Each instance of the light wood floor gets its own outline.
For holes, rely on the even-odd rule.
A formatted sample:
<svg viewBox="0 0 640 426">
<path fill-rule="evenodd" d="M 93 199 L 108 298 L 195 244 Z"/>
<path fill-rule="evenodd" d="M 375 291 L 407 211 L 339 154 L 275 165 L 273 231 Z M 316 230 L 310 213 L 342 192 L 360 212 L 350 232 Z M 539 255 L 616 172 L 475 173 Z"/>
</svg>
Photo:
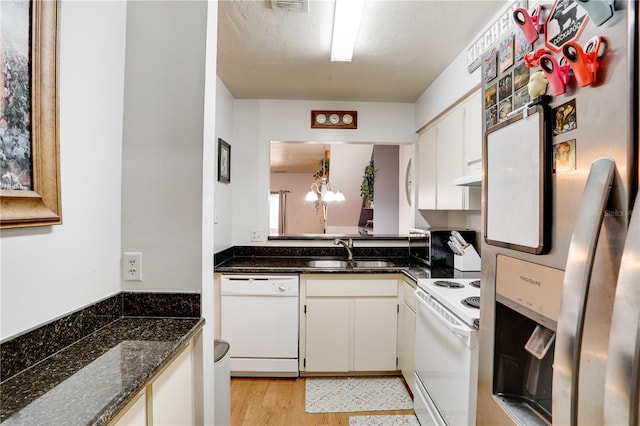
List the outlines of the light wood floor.
<svg viewBox="0 0 640 426">
<path fill-rule="evenodd" d="M 231 381 L 231 425 L 277 425 L 281 426 L 290 425 L 348 425 L 350 416 L 363 415 L 415 414 L 413 410 L 378 411 L 370 412 L 344 413 L 305 413 L 305 378 L 241 378 L 233 377 Z"/>
</svg>

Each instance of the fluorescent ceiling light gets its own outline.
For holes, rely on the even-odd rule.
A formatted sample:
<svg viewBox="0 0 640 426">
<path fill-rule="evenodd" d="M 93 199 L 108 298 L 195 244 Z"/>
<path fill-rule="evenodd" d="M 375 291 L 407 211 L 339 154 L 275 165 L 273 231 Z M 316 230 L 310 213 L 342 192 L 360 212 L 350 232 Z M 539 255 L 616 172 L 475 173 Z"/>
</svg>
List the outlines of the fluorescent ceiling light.
<svg viewBox="0 0 640 426">
<path fill-rule="evenodd" d="M 336 0 L 333 29 L 331 53 L 331 61 L 351 61 L 358 33 L 365 0 Z"/>
</svg>

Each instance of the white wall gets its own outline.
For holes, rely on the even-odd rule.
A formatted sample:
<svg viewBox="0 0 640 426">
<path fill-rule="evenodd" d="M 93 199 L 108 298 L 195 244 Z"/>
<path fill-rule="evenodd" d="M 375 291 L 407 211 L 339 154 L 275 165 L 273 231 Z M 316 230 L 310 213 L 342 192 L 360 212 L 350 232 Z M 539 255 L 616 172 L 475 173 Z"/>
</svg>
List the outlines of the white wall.
<svg viewBox="0 0 640 426">
<path fill-rule="evenodd" d="M 290 192 L 286 194 L 286 226 L 285 231 L 290 234 L 315 233 L 321 233 L 323 228 L 322 217 L 322 212 L 316 212 L 315 203 L 305 201 L 305 197 L 310 188 L 312 173 L 273 173 L 270 175 L 271 183 L 271 191 L 286 190 Z"/>
<path fill-rule="evenodd" d="M 414 217 L 415 201 L 415 183 L 416 181 L 414 172 L 417 161 L 417 156 L 415 160 L 414 157 L 415 146 L 400 146 L 399 155 L 399 175 L 398 184 L 399 208 L 399 225 L 398 234 L 409 234 L 409 228 L 414 227 L 415 221 Z M 409 195 L 408 200 L 406 195 L 407 189 L 407 172 L 409 172 L 408 178 L 411 183 L 409 189 Z"/>
<path fill-rule="evenodd" d="M 399 169 L 399 146 L 379 145 L 374 148 L 374 164 L 375 170 L 374 193 L 374 208 L 373 213 L 374 227 L 373 225 L 374 234 L 398 234 L 399 216 L 399 195 L 398 191 Z"/>
<path fill-rule="evenodd" d="M 202 412 L 203 418 L 195 417 L 195 423 L 199 425 L 213 425 L 215 400 L 214 389 L 214 363 L 210 361 L 214 358 L 214 342 L 217 314 L 215 306 L 213 267 L 214 261 L 214 237 L 216 233 L 214 222 L 214 205 L 217 195 L 214 188 L 216 170 L 211 165 L 211 159 L 215 157 L 217 149 L 216 136 L 217 116 L 219 108 L 216 104 L 218 91 L 217 72 L 217 22 L 218 10 L 216 2 L 209 2 L 207 8 L 207 22 L 205 68 L 203 143 L 201 163 L 202 173 L 202 258 L 200 274 L 202 283 L 201 294 L 201 314 L 205 321 L 203 328 L 202 367 L 202 407 L 196 406 L 196 413 Z"/>
<path fill-rule="evenodd" d="M 469 74 L 466 61 L 467 49 L 461 52 L 422 94 L 415 103 L 416 130 L 420 129 L 432 121 L 449 108 L 459 102 L 480 86 L 481 82 L 481 67 Z M 458 227 L 472 229 L 479 233 L 482 228 L 481 215 L 480 211 L 459 212 L 455 211 L 421 211 L 416 209 L 416 214 L 414 220 L 414 226 L 421 227 Z M 414 169 L 416 176 L 416 185 L 419 171 L 417 160 Z"/>
<path fill-rule="evenodd" d="M 363 201 L 360 192 L 365 168 L 372 159 L 373 145 L 365 144 L 336 144 L 331 146 L 330 180 L 333 184 L 337 184 L 346 198 L 344 202 L 329 204 L 328 225 L 333 229 L 337 229 L 350 230 L 348 233 L 358 233 L 358 225 Z"/>
<path fill-rule="evenodd" d="M 232 147 L 231 165 L 232 209 L 233 223 L 219 224 L 233 227 L 233 245 L 257 244 L 250 242 L 250 229 L 259 229 L 266 238 L 268 227 L 269 159 L 269 142 L 273 140 L 286 141 L 311 141 L 374 142 L 412 143 L 416 141 L 414 110 L 413 104 L 393 103 L 364 103 L 317 101 L 243 100 L 235 100 L 234 105 L 234 126 L 233 139 L 228 141 Z M 358 130 L 310 129 L 310 112 L 315 109 L 358 110 Z"/>
<path fill-rule="evenodd" d="M 232 246 L 232 225 L 233 220 L 231 204 L 232 204 L 232 191 L 235 181 L 235 176 L 240 169 L 237 167 L 232 167 L 231 171 L 233 178 L 229 184 L 217 182 L 217 138 L 221 138 L 229 143 L 233 141 L 233 97 L 221 80 L 216 76 L 216 98 L 215 121 L 215 135 L 214 147 L 215 149 L 214 156 L 209 158 L 205 157 L 205 162 L 209 167 L 213 167 L 215 171 L 215 194 L 216 201 L 214 210 L 215 223 L 214 227 L 215 231 L 215 253 Z M 231 152 L 232 166 L 238 164 L 236 151 L 233 146 Z M 207 113 L 207 118 L 211 115 Z"/>
<path fill-rule="evenodd" d="M 123 282 L 122 289 L 130 291 L 154 291 L 167 292 L 180 291 L 201 292 L 202 216 L 202 169 L 204 102 L 205 42 L 208 3 L 199 1 L 136 1 L 127 3 L 127 51 L 126 58 L 122 177 L 122 252 L 143 252 L 143 282 Z"/>
<path fill-rule="evenodd" d="M 60 30 L 59 122 L 60 136 L 60 165 L 63 224 L 56 226 L 2 230 L 1 247 L 1 338 L 5 339 L 116 293 L 120 291 L 120 208 L 122 128 L 126 2 L 75 2 L 63 1 L 61 7 Z"/>
<path fill-rule="evenodd" d="M 468 73 L 466 61 L 466 49 L 460 53 L 421 95 L 415 102 L 415 115 L 416 119 L 415 126 L 416 131 L 423 127 L 451 106 L 456 103 L 471 92 L 479 87 L 481 80 L 481 68 L 476 69 L 472 74 Z"/>
</svg>

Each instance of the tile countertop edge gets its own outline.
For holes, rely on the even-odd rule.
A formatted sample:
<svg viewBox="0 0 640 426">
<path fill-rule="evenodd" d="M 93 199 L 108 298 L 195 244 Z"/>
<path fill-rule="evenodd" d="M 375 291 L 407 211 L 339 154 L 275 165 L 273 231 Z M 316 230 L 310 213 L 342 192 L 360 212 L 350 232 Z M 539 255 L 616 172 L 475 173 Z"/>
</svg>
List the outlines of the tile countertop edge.
<svg viewBox="0 0 640 426">
<path fill-rule="evenodd" d="M 141 390 L 155 379 L 178 353 L 187 345 L 189 341 L 201 331 L 206 319 L 201 318 L 164 318 L 164 320 L 175 320 L 179 321 L 190 320 L 194 322 L 187 332 L 182 332 L 174 339 L 169 340 L 171 347 L 167 349 L 167 352 L 162 354 L 161 359 L 154 365 L 149 366 L 132 378 L 130 383 L 118 393 L 112 396 L 105 405 L 91 413 L 87 413 L 87 419 L 80 424 L 99 426 L 108 425 L 119 413 Z M 43 393 L 39 393 L 24 404 L 12 411 L 3 413 L 2 425 L 23 424 L 20 419 L 20 413 L 33 403 L 37 402 L 50 391 L 56 388 L 52 388 Z M 145 318 L 131 318 L 123 317 L 116 321 L 128 320 L 145 321 Z M 18 383 L 17 392 L 28 393 L 28 389 L 22 389 Z M 123 336 L 115 340 L 123 342 L 127 338 Z M 147 319 L 152 321 L 163 320 L 156 317 Z M 78 372 L 87 365 L 82 365 L 73 374 Z M 53 422 L 55 414 L 48 411 Z M 95 338 L 102 330 L 93 333 Z M 68 379 L 71 375 L 63 378 L 63 382 Z M 154 338 L 147 338 L 148 341 L 154 341 Z M 1 384 L 7 386 L 8 380 Z M 16 390 L 12 387 L 7 390 Z M 22 420 L 27 420 L 23 416 Z"/>
</svg>

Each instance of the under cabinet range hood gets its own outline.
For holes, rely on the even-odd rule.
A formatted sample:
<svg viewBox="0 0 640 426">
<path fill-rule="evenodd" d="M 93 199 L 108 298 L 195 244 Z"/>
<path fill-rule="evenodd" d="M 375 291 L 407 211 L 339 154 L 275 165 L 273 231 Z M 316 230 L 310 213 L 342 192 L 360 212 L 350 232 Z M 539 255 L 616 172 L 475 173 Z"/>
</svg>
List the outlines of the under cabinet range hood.
<svg viewBox="0 0 640 426">
<path fill-rule="evenodd" d="M 482 159 L 470 162 L 467 165 L 467 175 L 452 180 L 452 185 L 457 186 L 480 187 L 482 183 Z"/>
<path fill-rule="evenodd" d="M 480 187 L 482 183 L 482 175 L 479 171 L 478 173 L 471 174 L 458 178 L 452 180 L 452 184 L 455 186 L 463 186 L 476 187 Z"/>
</svg>

